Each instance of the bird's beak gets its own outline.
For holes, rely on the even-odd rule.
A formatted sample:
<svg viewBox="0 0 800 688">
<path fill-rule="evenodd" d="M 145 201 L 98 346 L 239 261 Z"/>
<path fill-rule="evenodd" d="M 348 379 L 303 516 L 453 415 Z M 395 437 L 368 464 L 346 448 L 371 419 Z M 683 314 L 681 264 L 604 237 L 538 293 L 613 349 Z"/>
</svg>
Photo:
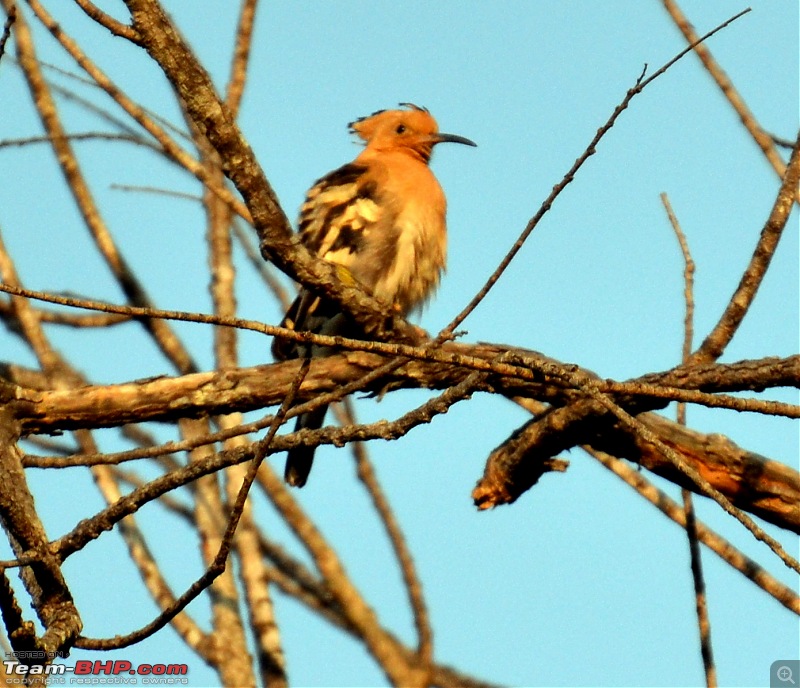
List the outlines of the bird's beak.
<svg viewBox="0 0 800 688">
<path fill-rule="evenodd" d="M 477 147 L 477 144 L 471 140 L 461 136 L 449 134 L 439 133 L 432 136 L 432 141 L 436 144 L 444 142 L 450 142 Z"/>
</svg>

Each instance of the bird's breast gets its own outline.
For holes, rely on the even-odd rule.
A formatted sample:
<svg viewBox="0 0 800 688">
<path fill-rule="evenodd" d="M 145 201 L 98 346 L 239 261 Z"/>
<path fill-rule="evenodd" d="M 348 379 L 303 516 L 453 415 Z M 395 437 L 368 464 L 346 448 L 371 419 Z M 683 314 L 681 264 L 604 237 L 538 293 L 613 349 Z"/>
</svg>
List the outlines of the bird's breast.
<svg viewBox="0 0 800 688">
<path fill-rule="evenodd" d="M 380 274 L 374 286 L 374 294 L 383 300 L 393 304 L 404 314 L 423 304 L 436 288 L 446 261 L 446 235 L 444 211 L 439 207 L 416 200 L 405 204 L 397 214 L 393 225 L 394 243 L 392 260 Z"/>
</svg>

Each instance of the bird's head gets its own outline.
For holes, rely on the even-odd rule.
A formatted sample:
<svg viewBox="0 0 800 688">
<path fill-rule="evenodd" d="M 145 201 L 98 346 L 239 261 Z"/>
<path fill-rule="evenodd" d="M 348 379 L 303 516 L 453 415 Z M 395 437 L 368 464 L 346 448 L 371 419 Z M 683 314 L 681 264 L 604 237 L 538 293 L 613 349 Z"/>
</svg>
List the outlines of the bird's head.
<svg viewBox="0 0 800 688">
<path fill-rule="evenodd" d="M 382 110 L 356 120 L 349 124 L 350 131 L 362 139 L 368 148 L 383 151 L 395 149 L 407 150 L 421 158 L 424 162 L 428 162 L 431 156 L 433 147 L 438 143 L 447 142 L 459 143 L 476 147 L 474 142 L 463 137 L 439 132 L 437 123 L 427 109 L 408 103 L 401 103 L 400 106 L 407 109 Z"/>
</svg>

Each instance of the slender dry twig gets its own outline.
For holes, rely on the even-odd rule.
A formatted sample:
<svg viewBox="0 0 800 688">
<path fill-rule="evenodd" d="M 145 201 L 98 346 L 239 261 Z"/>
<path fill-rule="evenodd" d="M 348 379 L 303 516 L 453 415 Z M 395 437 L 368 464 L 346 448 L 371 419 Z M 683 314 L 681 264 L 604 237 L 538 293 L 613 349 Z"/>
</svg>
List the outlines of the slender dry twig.
<svg viewBox="0 0 800 688">
<path fill-rule="evenodd" d="M 226 99 L 227 104 L 234 116 L 238 113 L 244 90 L 255 22 L 258 0 L 243 0 L 237 25 L 236 38 L 228 83 Z"/>
<path fill-rule="evenodd" d="M 497 282 L 530 235 L 556 199 L 568 184 L 573 181 L 575 175 L 589 157 L 595 153 L 597 144 L 614 125 L 617 119 L 629 105 L 632 99 L 696 46 L 706 40 L 751 10 L 746 9 L 727 20 L 700 38 L 665 64 L 648 78 L 644 78 L 647 64 L 633 87 L 628 90 L 624 98 L 614 110 L 605 124 L 600 127 L 586 149 L 576 160 L 560 182 L 556 185 L 526 226 L 522 233 L 484 285 L 462 311 L 449 323 L 442 333 L 452 333 L 480 303 Z"/>
<path fill-rule="evenodd" d="M 75 454 L 80 452 L 80 448 L 73 445 L 67 445 L 60 441 L 53 440 L 46 437 L 36 436 L 26 437 L 24 441 L 42 450 L 54 453 L 60 455 L 55 459 L 70 457 Z M 29 465 L 26 460 L 26 457 L 23 457 L 23 466 L 27 468 Z"/>
<path fill-rule="evenodd" d="M 273 274 L 273 270 L 270 264 L 264 260 L 253 243 L 251 232 L 246 231 L 237 215 L 231 219 L 231 227 L 232 233 L 243 249 L 249 263 L 255 270 L 265 285 L 275 297 L 278 302 L 281 312 L 288 310 L 293 298 Z M 157 187 L 114 183 L 110 185 L 111 189 L 127 192 L 135 192 L 156 194 L 183 200 L 188 200 L 196 202 L 203 202 L 203 198 L 195 194 Z M 0 147 L 4 143 L 0 140 Z"/>
<path fill-rule="evenodd" d="M 75 142 L 95 141 L 131 143 L 160 152 L 151 142 L 139 136 L 113 132 L 81 132 L 79 133 L 65 134 L 64 138 L 68 141 Z M 22 138 L 8 139 L 4 139 L 0 140 L 0 149 L 4 148 L 21 147 L 45 143 L 52 144 L 53 140 L 52 136 L 31 136 Z"/>
<path fill-rule="evenodd" d="M 120 22 L 98 8 L 89 0 L 75 0 L 76 4 L 94 21 L 107 29 L 113 35 L 121 37 L 135 43 L 139 40 L 138 34 L 134 28 Z"/>
<path fill-rule="evenodd" d="M 129 322 L 130 318 L 120 314 L 88 314 L 82 315 L 42 309 L 36 309 L 41 322 L 76 328 L 105 328 L 124 323 Z M 0 317 L 7 319 L 13 318 L 13 310 L 9 303 L 0 301 Z"/>
<path fill-rule="evenodd" d="M 194 515 L 191 506 L 185 503 L 178 498 L 168 494 L 164 494 L 159 499 L 159 504 L 187 523 L 193 524 Z M 146 480 L 137 473 L 123 469 L 117 466 L 109 466 L 109 469 L 117 482 L 131 487 L 134 489 L 140 488 L 146 484 Z"/>
<path fill-rule="evenodd" d="M 137 185 L 113 183 L 109 185 L 110 189 L 119 191 L 135 193 L 142 193 L 166 196 L 172 198 L 183 200 L 188 200 L 198 202 L 202 202 L 202 197 L 196 194 L 157 187 L 142 185 Z"/>
<path fill-rule="evenodd" d="M 592 397 L 604 406 L 621 421 L 623 425 L 645 441 L 650 443 L 680 471 L 689 478 L 701 493 L 717 502 L 728 514 L 732 516 L 748 529 L 755 538 L 763 542 L 790 568 L 800 573 L 800 562 L 788 554 L 782 546 L 776 539 L 769 535 L 741 510 L 734 506 L 729 499 L 715 488 L 692 467 L 685 462 L 675 450 L 663 443 L 661 439 L 639 420 L 625 411 L 603 394 L 592 394 Z"/>
<path fill-rule="evenodd" d="M 102 119 L 114 125 L 122 131 L 132 134 L 138 133 L 137 127 L 128 124 L 125 120 L 116 116 L 109 111 L 87 99 L 80 96 L 76 92 L 51 81 L 50 85 L 53 91 L 63 98 L 77 103 L 86 110 L 97 115 Z M 80 84 L 87 86 L 97 92 L 105 92 L 100 84 L 94 80 L 51 63 L 41 61 L 40 64 L 44 70 L 54 72 Z M 181 129 L 166 118 L 151 110 L 142 107 L 142 112 L 151 120 L 170 132 L 177 137 L 186 141 L 192 141 L 187 131 Z M 159 151 L 164 154 L 164 150 Z"/>
<path fill-rule="evenodd" d="M 637 380 L 625 382 L 618 382 L 611 380 L 607 380 L 600 384 L 603 391 L 620 395 L 642 396 L 686 403 L 692 403 L 713 408 L 722 408 L 744 412 L 760 413 L 766 415 L 783 416 L 789 418 L 800 418 L 800 405 L 770 400 L 765 400 L 746 397 L 736 397 L 719 393 L 709 393 L 691 389 L 683 389 L 668 385 L 650 384 Z"/>
<path fill-rule="evenodd" d="M 785 138 L 778 136 L 774 134 L 770 134 L 771 140 L 778 146 L 786 149 L 790 151 L 794 148 L 794 142 Z"/>
<path fill-rule="evenodd" d="M 3 26 L 2 34 L 0 37 L 0 63 L 5 52 L 5 46 L 11 34 L 11 30 L 13 25 L 16 20 L 16 16 L 17 10 L 15 5 L 11 5 L 7 10 L 7 18 Z"/>
<path fill-rule="evenodd" d="M 400 567 L 413 615 L 418 640 L 417 651 L 419 665 L 429 672 L 433 659 L 433 634 L 421 584 L 408 543 L 385 493 L 380 485 L 363 443 L 358 442 L 351 445 L 357 468 L 358 477 L 365 487 L 385 529 Z M 346 399 L 342 408 L 337 407 L 340 422 L 345 425 L 356 423 L 353 405 Z"/>
<path fill-rule="evenodd" d="M 684 325 L 684 336 L 682 350 L 682 362 L 685 364 L 690 355 L 694 333 L 694 282 L 695 264 L 690 251 L 686 237 L 674 212 L 668 197 L 666 193 L 662 193 L 660 197 L 679 244 L 684 262 L 684 298 L 685 302 Z"/>
<path fill-rule="evenodd" d="M 783 584 L 757 563 L 739 551 L 723 538 L 699 521 L 695 521 L 698 539 L 722 559 L 795 614 L 800 615 L 800 598 L 795 591 Z M 590 447 L 583 447 L 588 453 L 654 505 L 666 515 L 684 529 L 686 528 L 686 518 L 684 510 L 665 493 L 657 488 L 643 476 L 641 472 L 629 467 L 625 462 L 606 453 L 595 450 Z"/>
<path fill-rule="evenodd" d="M 225 428 L 218 431 L 192 437 L 125 451 L 93 454 L 78 454 L 69 451 L 70 456 L 60 457 L 27 455 L 24 460 L 24 467 L 41 468 L 67 468 L 80 466 L 107 465 L 115 465 L 126 462 L 146 458 L 154 458 L 191 450 L 201 446 L 208 445 L 253 433 L 264 429 L 272 423 L 274 417 L 271 413 L 258 421 Z"/>
<path fill-rule="evenodd" d="M 704 667 L 707 688 L 715 688 L 717 683 L 711 636 L 711 630 L 697 529 L 696 516 L 691 492 L 685 488 L 681 490 L 686 520 L 686 532 L 690 550 L 691 568 L 695 593 L 695 603 L 702 659 Z M 682 363 L 686 363 L 691 354 L 694 328 L 694 276 L 695 266 L 686 237 L 673 210 L 666 193 L 662 193 L 660 197 L 675 235 L 679 244 L 684 262 L 684 295 L 685 301 L 684 334 L 682 350 Z M 677 422 L 681 425 L 686 426 L 686 403 L 679 403 L 677 407 Z"/>
<path fill-rule="evenodd" d="M 265 262 L 253 243 L 250 232 L 246 231 L 238 219 L 234 218 L 232 225 L 233 235 L 242 247 L 249 262 L 264 283 L 274 296 L 278 302 L 281 312 L 287 311 L 295 295 L 290 295 L 273 273 L 273 269 L 270 263 Z"/>
<path fill-rule="evenodd" d="M 673 0 L 662 0 L 663 5 L 676 25 L 683 34 L 688 43 L 692 44 L 695 52 L 705 68 L 719 87 L 723 94 L 737 114 L 745 128 L 762 151 L 779 178 L 783 178 L 785 171 L 785 164 L 774 147 L 772 137 L 762 128 L 742 97 L 720 65 L 716 62 L 708 46 L 699 42 L 695 30 L 677 3 Z M 795 189 L 795 197 L 800 203 L 800 193 Z"/>
<path fill-rule="evenodd" d="M 121 133 L 144 139 L 136 122 L 132 124 L 122 117 L 115 115 L 109 110 L 80 95 L 75 91 L 61 85 L 53 80 L 48 79 L 47 82 L 52 91 L 59 96 L 62 100 L 77 104 L 85 111 L 94 115 L 113 126 Z M 41 67 L 46 71 L 50 71 L 87 86 L 95 91 L 106 94 L 96 82 L 88 78 L 45 62 L 40 62 Z M 191 140 L 187 133 L 162 116 L 142 106 L 142 111 L 147 118 L 161 126 L 165 130 L 170 132 L 176 137 L 187 141 Z M 177 163 L 162 146 L 158 145 L 148 138 L 148 147 L 172 164 Z"/>
<path fill-rule="evenodd" d="M 426 672 L 405 656 L 379 622 L 374 610 L 370 608 L 348 576 L 335 551 L 327 542 L 311 520 L 301 510 L 279 477 L 265 463 L 259 476 L 260 482 L 272 504 L 279 512 L 313 559 L 327 586 L 349 623 L 364 642 L 367 649 L 381 667 L 393 685 L 411 686 L 423 686 Z"/>
</svg>

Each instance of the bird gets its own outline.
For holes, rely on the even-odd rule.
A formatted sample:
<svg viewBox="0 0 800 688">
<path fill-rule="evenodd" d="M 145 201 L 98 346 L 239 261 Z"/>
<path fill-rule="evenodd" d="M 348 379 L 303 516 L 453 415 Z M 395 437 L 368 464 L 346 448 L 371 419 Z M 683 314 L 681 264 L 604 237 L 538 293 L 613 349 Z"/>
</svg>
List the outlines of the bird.
<svg viewBox="0 0 800 688">
<path fill-rule="evenodd" d="M 391 314 L 404 317 L 423 305 L 437 287 L 446 262 L 446 200 L 442 188 L 429 167 L 434 146 L 446 142 L 477 146 L 469 138 L 440 132 L 436 121 L 427 109 L 410 103 L 400 103 L 399 109 L 379 110 L 348 123 L 349 131 L 364 143 L 364 148 L 354 160 L 318 179 L 308 191 L 299 213 L 298 229 L 300 241 L 313 254 L 336 265 L 387 308 Z M 302 288 L 281 322 L 282 327 L 321 334 L 357 337 L 362 334 L 354 321 L 336 304 Z M 315 447 L 298 446 L 288 451 L 284 475 L 287 484 L 297 487 L 305 485 L 313 463 Z M 271 349 L 275 360 L 325 356 L 333 352 L 324 348 L 275 338 Z M 295 431 L 323 427 L 327 405 L 297 417 Z"/>
</svg>

